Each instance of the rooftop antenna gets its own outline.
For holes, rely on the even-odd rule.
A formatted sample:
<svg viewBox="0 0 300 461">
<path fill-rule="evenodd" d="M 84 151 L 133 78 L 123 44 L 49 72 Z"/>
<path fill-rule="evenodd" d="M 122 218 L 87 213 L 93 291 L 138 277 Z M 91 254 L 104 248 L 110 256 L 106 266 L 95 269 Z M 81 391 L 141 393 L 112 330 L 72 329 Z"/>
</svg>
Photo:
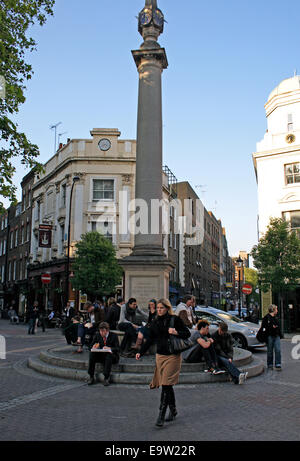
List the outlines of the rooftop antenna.
<svg viewBox="0 0 300 461">
<path fill-rule="evenodd" d="M 67 132 L 62 132 L 64 133 L 59 133 L 58 136 L 58 147 L 60 144 L 60 137 L 63 136 L 63 135 L 69 133 Z"/>
<path fill-rule="evenodd" d="M 297 69 L 295 69 L 294 72 L 294 77 L 298 76 L 297 75 Z"/>
<path fill-rule="evenodd" d="M 57 128 L 61 123 L 62 125 L 62 122 L 58 122 L 58 123 L 51 126 L 50 127 L 51 130 L 54 130 L 55 135 L 54 144 L 54 154 L 56 153 L 56 149 L 57 133 Z"/>
</svg>

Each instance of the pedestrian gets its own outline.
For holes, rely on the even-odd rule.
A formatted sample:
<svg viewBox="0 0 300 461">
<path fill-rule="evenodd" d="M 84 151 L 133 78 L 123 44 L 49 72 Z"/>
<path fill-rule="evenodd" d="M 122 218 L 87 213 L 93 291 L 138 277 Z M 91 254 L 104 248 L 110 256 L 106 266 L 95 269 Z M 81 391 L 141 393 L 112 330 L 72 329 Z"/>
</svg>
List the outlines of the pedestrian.
<svg viewBox="0 0 300 461">
<path fill-rule="evenodd" d="M 16 322 L 18 325 L 19 321 L 19 317 L 18 317 L 13 305 L 13 303 L 9 308 L 8 312 L 7 314 L 10 320 L 10 323 L 12 323 Z"/>
<path fill-rule="evenodd" d="M 45 332 L 46 326 L 46 312 L 44 307 L 38 307 L 38 319 L 42 328 L 42 331 Z"/>
<path fill-rule="evenodd" d="M 106 322 L 101 322 L 99 326 L 99 330 L 94 336 L 92 342 L 92 349 L 89 355 L 88 373 L 90 377 L 87 385 L 91 385 L 95 383 L 94 372 L 95 374 L 95 367 L 96 363 L 103 363 L 104 386 L 108 386 L 110 383 L 110 378 L 112 365 L 119 362 L 119 345 L 118 336 L 114 333 L 110 332 L 109 324 Z M 93 352 L 93 348 L 95 350 L 99 350 L 99 352 Z"/>
<path fill-rule="evenodd" d="M 36 320 L 38 317 L 38 302 L 36 301 L 32 304 L 34 305 L 30 307 L 28 311 L 28 317 L 29 323 L 28 334 L 35 334 L 35 330 Z"/>
<path fill-rule="evenodd" d="M 233 340 L 232 336 L 228 331 L 228 326 L 225 322 L 221 322 L 218 329 L 212 334 L 212 338 L 214 341 L 214 348 L 217 354 L 218 362 L 219 367 L 225 368 L 232 378 L 234 384 L 242 384 L 247 380 L 248 372 L 242 373 L 233 363 Z"/>
<path fill-rule="evenodd" d="M 269 370 L 272 370 L 274 365 L 274 354 L 275 356 L 275 369 L 279 371 L 282 369 L 281 362 L 281 348 L 280 339 L 283 337 L 281 332 L 280 327 L 279 321 L 277 316 L 278 312 L 278 308 L 275 304 L 271 304 L 268 309 L 268 314 L 263 318 L 261 328 L 266 338 L 267 348 L 267 366 Z"/>
<path fill-rule="evenodd" d="M 137 323 L 141 323 L 137 318 L 137 312 L 145 322 L 148 320 L 148 315 L 141 310 L 138 306 L 135 298 L 130 298 L 127 303 L 122 305 L 120 315 L 120 319 L 118 325 L 119 330 L 125 332 L 121 345 L 121 355 L 124 357 L 135 357 L 135 351 L 132 350 L 133 343 L 136 344 L 137 336 L 141 326 Z"/>
<path fill-rule="evenodd" d="M 182 360 L 181 353 L 175 354 L 170 351 L 169 341 L 170 335 L 174 335 L 184 339 L 190 338 L 190 332 L 181 319 L 176 315 L 174 319 L 174 328 L 170 328 L 170 323 L 173 316 L 171 302 L 167 299 L 160 299 L 157 304 L 157 317 L 151 323 L 149 330 L 149 337 L 142 346 L 140 352 L 135 355 L 138 361 L 146 352 L 154 342 L 157 344 L 156 365 L 153 378 L 149 388 L 153 389 L 162 386 L 159 415 L 155 425 L 161 428 L 164 424 L 166 411 L 169 406 L 169 414 L 166 421 L 173 421 L 177 414 L 174 390 L 172 387 L 178 383 Z"/>
<path fill-rule="evenodd" d="M 67 344 L 71 344 L 76 341 L 77 337 L 74 333 L 73 324 L 72 320 L 75 315 L 75 310 L 73 306 L 72 308 L 70 301 L 68 301 L 63 311 L 63 329 Z"/>
</svg>

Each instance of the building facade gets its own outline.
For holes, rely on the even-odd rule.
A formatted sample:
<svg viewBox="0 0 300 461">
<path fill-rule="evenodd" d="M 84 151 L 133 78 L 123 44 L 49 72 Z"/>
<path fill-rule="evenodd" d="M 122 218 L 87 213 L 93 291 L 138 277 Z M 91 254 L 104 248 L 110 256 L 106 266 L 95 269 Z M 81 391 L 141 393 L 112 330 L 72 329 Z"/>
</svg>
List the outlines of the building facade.
<svg viewBox="0 0 300 461">
<path fill-rule="evenodd" d="M 262 141 L 257 143 L 257 149 L 253 156 L 253 160 L 258 189 L 258 238 L 262 237 L 266 231 L 271 217 L 278 217 L 286 219 L 289 223 L 291 229 L 300 235 L 300 76 L 296 76 L 283 81 L 271 92 L 265 105 L 267 120 L 267 130 Z M 285 310 L 289 320 L 289 329 L 300 328 L 300 289 L 288 294 L 285 301 Z M 292 306 L 289 310 L 286 305 Z"/>
</svg>

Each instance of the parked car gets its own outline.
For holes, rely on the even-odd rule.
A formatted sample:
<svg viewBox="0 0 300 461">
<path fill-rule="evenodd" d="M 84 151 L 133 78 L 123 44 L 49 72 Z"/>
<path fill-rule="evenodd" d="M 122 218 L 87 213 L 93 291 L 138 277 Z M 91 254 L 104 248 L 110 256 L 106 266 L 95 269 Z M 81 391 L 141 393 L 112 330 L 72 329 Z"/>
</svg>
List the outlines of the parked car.
<svg viewBox="0 0 300 461">
<path fill-rule="evenodd" d="M 241 318 L 239 315 L 239 309 L 233 310 L 228 311 L 229 314 L 246 320 L 249 314 L 249 316 L 251 315 L 251 311 L 248 312 L 246 308 L 242 307 L 244 308 L 241 308 Z"/>
<path fill-rule="evenodd" d="M 220 322 L 225 322 L 228 326 L 228 330 L 231 334 L 234 340 L 234 347 L 245 349 L 252 348 L 263 347 L 266 345 L 257 341 L 256 335 L 259 329 L 258 325 L 250 322 L 244 321 L 241 319 L 224 311 L 211 307 L 205 307 L 197 306 L 195 309 L 195 313 L 198 319 L 204 319 L 209 321 L 210 325 L 210 332 L 212 333 L 217 330 Z"/>
</svg>

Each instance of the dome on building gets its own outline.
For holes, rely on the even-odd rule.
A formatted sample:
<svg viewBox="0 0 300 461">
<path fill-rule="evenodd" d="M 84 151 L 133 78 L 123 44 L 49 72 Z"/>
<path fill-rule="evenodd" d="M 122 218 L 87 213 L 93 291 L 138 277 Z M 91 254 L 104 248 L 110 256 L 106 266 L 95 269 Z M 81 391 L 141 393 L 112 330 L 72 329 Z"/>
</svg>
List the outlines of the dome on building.
<svg viewBox="0 0 300 461">
<path fill-rule="evenodd" d="M 275 96 L 298 90 L 300 90 L 300 76 L 298 75 L 297 75 L 290 78 L 283 80 L 270 94 L 268 98 L 268 102 L 269 101 Z"/>
</svg>

